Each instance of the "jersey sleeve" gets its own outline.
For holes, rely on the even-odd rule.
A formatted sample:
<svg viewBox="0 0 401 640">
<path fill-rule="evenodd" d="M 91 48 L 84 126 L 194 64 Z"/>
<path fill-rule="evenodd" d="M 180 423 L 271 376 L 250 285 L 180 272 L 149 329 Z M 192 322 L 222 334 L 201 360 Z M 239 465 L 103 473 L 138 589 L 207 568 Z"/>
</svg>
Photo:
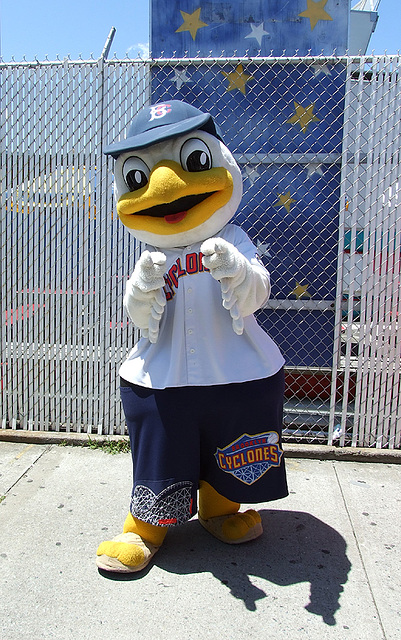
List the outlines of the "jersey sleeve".
<svg viewBox="0 0 401 640">
<path fill-rule="evenodd" d="M 240 227 L 230 224 L 225 229 L 224 238 L 233 244 L 246 260 L 246 269 L 244 278 L 235 286 L 235 293 L 237 297 L 237 305 L 240 312 L 243 317 L 250 315 L 262 307 L 269 298 L 271 289 L 270 280 L 270 274 L 259 259 L 255 245 L 252 243 L 249 237 Z"/>
</svg>

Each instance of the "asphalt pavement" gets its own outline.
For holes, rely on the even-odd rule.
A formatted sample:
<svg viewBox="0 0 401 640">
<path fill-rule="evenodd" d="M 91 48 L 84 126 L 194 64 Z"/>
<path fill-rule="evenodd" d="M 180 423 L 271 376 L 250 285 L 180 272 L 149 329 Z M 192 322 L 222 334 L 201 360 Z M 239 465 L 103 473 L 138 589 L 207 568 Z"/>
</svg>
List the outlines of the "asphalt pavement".
<svg viewBox="0 0 401 640">
<path fill-rule="evenodd" d="M 258 505 L 266 532 L 260 539 L 244 545 L 230 546 L 213 539 L 194 518 L 185 525 L 170 530 L 152 565 L 141 573 L 122 577 L 102 574 L 94 564 L 98 543 L 120 533 L 128 508 L 131 485 L 131 461 L 129 453 L 108 454 L 104 450 L 44 443 L 0 441 L 0 640 L 31 640 L 53 638 L 60 640 L 125 640 L 170 638 L 174 640 L 302 639 L 397 640 L 401 637 L 401 558 L 400 535 L 401 513 L 401 465 L 396 463 L 296 457 L 286 458 L 290 493 L 287 499 Z"/>
</svg>

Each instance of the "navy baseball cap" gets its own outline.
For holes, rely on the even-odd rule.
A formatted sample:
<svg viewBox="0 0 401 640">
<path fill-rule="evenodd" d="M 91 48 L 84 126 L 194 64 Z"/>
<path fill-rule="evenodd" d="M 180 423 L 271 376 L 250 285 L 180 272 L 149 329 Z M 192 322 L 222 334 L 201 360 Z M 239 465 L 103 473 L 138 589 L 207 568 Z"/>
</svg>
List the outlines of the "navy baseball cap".
<svg viewBox="0 0 401 640">
<path fill-rule="evenodd" d="M 121 154 L 128 151 L 145 148 L 155 143 L 169 139 L 197 129 L 203 130 L 222 140 L 220 132 L 209 113 L 205 113 L 193 106 L 181 101 L 172 100 L 144 107 L 133 119 L 124 140 L 108 145 L 104 149 L 104 153 L 116 158 Z"/>
</svg>

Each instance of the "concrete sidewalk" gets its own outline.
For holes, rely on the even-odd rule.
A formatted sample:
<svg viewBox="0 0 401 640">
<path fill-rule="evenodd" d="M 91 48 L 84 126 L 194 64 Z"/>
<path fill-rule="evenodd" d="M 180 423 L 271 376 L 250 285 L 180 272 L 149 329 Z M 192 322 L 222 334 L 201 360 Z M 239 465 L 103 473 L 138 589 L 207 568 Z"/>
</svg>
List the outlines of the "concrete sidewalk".
<svg viewBox="0 0 401 640">
<path fill-rule="evenodd" d="M 401 512 L 401 465 L 287 458 L 290 497 L 277 502 L 259 505 L 265 529 L 264 537 L 246 545 L 230 547 L 215 540 L 194 519 L 182 527 L 171 530 L 153 565 L 138 575 L 113 579 L 99 573 L 94 562 L 97 543 L 120 533 L 130 497 L 131 460 L 129 454 L 111 455 L 95 449 L 0 441 L 0 640 L 25 640 L 55 638 L 61 640 L 121 640 L 170 638 L 174 640 L 301 639 L 398 640 L 401 636 L 401 567 L 400 530 Z"/>
</svg>

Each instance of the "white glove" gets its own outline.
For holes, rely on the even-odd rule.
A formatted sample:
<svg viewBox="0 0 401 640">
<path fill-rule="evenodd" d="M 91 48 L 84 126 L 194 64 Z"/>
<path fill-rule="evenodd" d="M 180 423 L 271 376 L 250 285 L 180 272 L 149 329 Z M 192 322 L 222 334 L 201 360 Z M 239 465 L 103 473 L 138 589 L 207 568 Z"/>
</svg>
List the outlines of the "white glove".
<svg viewBox="0 0 401 640">
<path fill-rule="evenodd" d="M 158 338 L 160 321 L 163 314 L 166 303 L 166 298 L 163 288 L 165 283 L 164 278 L 164 273 L 166 262 L 166 256 L 160 252 L 151 252 L 147 250 L 142 253 L 136 265 L 133 274 L 127 283 L 125 296 L 123 302 L 129 316 L 135 325 L 140 329 L 143 336 L 148 338 L 151 343 L 156 343 Z"/>
<path fill-rule="evenodd" d="M 270 282 L 269 275 L 265 268 L 255 260 L 251 262 L 232 244 L 221 238 L 210 238 L 203 243 L 200 249 L 203 254 L 203 265 L 209 269 L 212 276 L 220 282 L 224 309 L 228 309 L 230 313 L 234 332 L 240 336 L 243 332 L 244 326 L 243 317 L 254 313 L 266 300 L 270 293 Z"/>
</svg>

